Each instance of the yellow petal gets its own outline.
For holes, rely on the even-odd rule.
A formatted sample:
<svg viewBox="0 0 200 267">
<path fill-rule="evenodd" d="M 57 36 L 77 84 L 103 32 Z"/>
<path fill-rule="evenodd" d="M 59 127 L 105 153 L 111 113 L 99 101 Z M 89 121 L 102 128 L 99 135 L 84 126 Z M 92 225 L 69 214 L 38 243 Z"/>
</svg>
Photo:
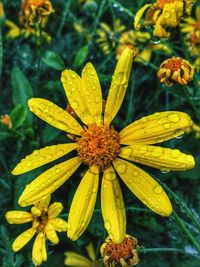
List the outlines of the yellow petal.
<svg viewBox="0 0 200 267">
<path fill-rule="evenodd" d="M 87 227 L 89 223 L 92 216 L 96 201 L 97 193 L 98 189 L 99 175 L 97 167 L 93 166 L 86 172 L 86 173 L 82 179 L 77 189 L 72 202 L 69 213 L 68 224 L 68 237 L 73 240 L 74 240 L 78 239 L 85 230 Z"/>
<path fill-rule="evenodd" d="M 96 259 L 96 257 L 93 244 L 91 243 L 89 243 L 86 247 L 86 249 L 90 259 L 93 261 L 97 260 Z"/>
<path fill-rule="evenodd" d="M 92 265 L 92 262 L 85 257 L 74 252 L 66 252 L 65 254 L 67 258 L 65 259 L 64 263 L 66 266 L 81 267 L 88 267 Z"/>
<path fill-rule="evenodd" d="M 84 123 L 87 125 L 92 123 L 93 121 L 93 116 L 91 116 L 86 103 L 86 99 L 84 95 L 82 81 L 79 75 L 75 72 L 71 70 L 66 70 L 62 72 L 61 80 L 66 94 L 66 95 L 71 106 L 82 121 Z"/>
<path fill-rule="evenodd" d="M 133 49 L 127 48 L 122 52 L 122 53 L 117 63 L 112 80 L 107 99 L 106 103 L 104 119 L 104 123 L 109 124 L 113 120 L 117 113 L 123 101 L 126 91 L 128 84 L 130 74 L 131 70 L 134 53 Z"/>
<path fill-rule="evenodd" d="M 128 145 L 138 144 L 153 144 L 162 142 L 173 138 L 181 135 L 192 125 L 192 121 L 190 117 L 186 113 L 174 111 L 167 111 L 165 112 L 158 112 L 148 116 L 142 118 L 134 122 L 123 129 L 120 133 L 120 143 Z"/>
<path fill-rule="evenodd" d="M 148 207 L 157 213 L 163 216 L 168 216 L 172 213 L 172 208 L 171 203 L 167 195 L 164 191 L 162 187 L 150 176 L 145 172 L 139 168 L 132 164 L 126 161 L 120 159 L 116 159 L 113 163 L 115 168 L 117 172 L 124 182 L 135 195 L 138 198 Z"/>
<path fill-rule="evenodd" d="M 32 214 L 28 212 L 24 211 L 17 211 L 13 210 L 15 211 L 8 211 L 5 216 L 7 221 L 9 222 L 7 223 L 14 224 L 21 224 L 32 221 L 33 219 Z"/>
<path fill-rule="evenodd" d="M 62 211 L 63 210 L 63 206 L 61 202 L 56 202 L 52 204 L 51 204 L 48 210 L 48 218 L 54 218 L 58 216 Z"/>
<path fill-rule="evenodd" d="M 124 239 L 126 231 L 126 217 L 123 197 L 119 183 L 114 170 L 113 167 L 108 167 L 104 172 L 102 181 L 101 198 L 102 216 L 103 214 L 104 223 L 105 227 L 109 234 L 109 237 L 116 243 L 121 243 Z"/>
<path fill-rule="evenodd" d="M 59 232 L 66 231 L 67 231 L 67 222 L 64 220 L 60 218 L 52 218 L 54 219 L 50 219 L 50 222 L 52 226 L 53 226 L 55 230 Z"/>
<path fill-rule="evenodd" d="M 48 209 L 50 201 L 51 201 L 51 195 L 48 195 L 48 196 L 44 198 L 38 202 L 34 204 L 35 206 L 41 210 L 44 209 Z"/>
<path fill-rule="evenodd" d="M 41 265 L 42 262 L 47 260 L 46 248 L 45 243 L 45 236 L 43 232 L 39 232 L 35 240 L 32 251 L 32 259 L 35 265 Z"/>
<path fill-rule="evenodd" d="M 31 208 L 31 212 L 33 216 L 33 217 L 37 217 L 41 216 L 42 210 L 34 206 Z"/>
<path fill-rule="evenodd" d="M 83 129 L 79 123 L 66 111 L 59 107 L 55 104 L 48 100 L 40 98 L 33 98 L 28 101 L 29 109 L 36 115 L 41 119 L 43 120 L 54 127 L 66 132 L 73 134 L 80 135 L 81 132 L 83 132 Z"/>
<path fill-rule="evenodd" d="M 45 227 L 45 232 L 46 236 L 50 241 L 51 242 L 54 244 L 58 244 L 59 242 L 59 240 L 56 232 L 54 228 L 51 224 L 52 223 L 48 222 Z"/>
<path fill-rule="evenodd" d="M 85 102 L 87 105 L 90 113 L 92 117 L 93 115 L 93 119 L 98 125 L 101 121 L 102 111 L 102 95 L 100 83 L 98 77 L 98 76 L 94 67 L 91 63 L 87 63 L 82 72 L 83 90 L 86 101 Z"/>
<path fill-rule="evenodd" d="M 152 4 L 146 4 L 141 8 L 139 9 L 135 16 L 134 22 L 134 26 L 136 30 L 139 30 L 141 26 L 140 22 L 141 18 L 148 7 L 152 6 Z"/>
<path fill-rule="evenodd" d="M 71 143 L 67 144 L 61 144 L 57 145 L 47 146 L 39 150 L 32 151 L 34 152 L 23 159 L 21 161 L 14 169 L 12 172 L 13 175 L 16 175 L 24 173 L 39 167 L 55 160 L 59 158 L 77 148 L 77 144 L 75 143 Z"/>
<path fill-rule="evenodd" d="M 177 149 L 172 149 L 164 148 L 156 146 L 140 145 L 133 145 L 131 146 L 123 147 L 119 156 L 132 161 L 145 165 L 155 168 L 168 171 L 172 170 L 173 171 L 182 171 L 187 170 L 193 168 L 195 164 L 194 159 L 191 155 L 187 155 L 183 153 L 182 153 Z"/>
<path fill-rule="evenodd" d="M 58 164 L 46 171 L 40 175 L 28 185 L 26 187 L 19 199 L 19 204 L 22 206 L 26 206 L 30 205 L 39 201 L 59 188 L 76 170 L 80 165 L 81 163 L 79 157 L 76 157 L 59 164 Z"/>
<path fill-rule="evenodd" d="M 32 228 L 31 228 L 27 230 L 18 236 L 14 241 L 12 245 L 12 250 L 15 252 L 19 251 L 22 248 L 30 241 L 36 232 L 36 229 Z"/>
</svg>

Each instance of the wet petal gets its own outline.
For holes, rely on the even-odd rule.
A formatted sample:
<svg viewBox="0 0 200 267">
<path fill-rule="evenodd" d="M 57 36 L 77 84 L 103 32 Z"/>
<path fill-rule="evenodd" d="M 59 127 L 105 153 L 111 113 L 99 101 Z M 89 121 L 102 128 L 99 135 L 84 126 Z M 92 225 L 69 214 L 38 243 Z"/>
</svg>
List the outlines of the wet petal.
<svg viewBox="0 0 200 267">
<path fill-rule="evenodd" d="M 47 196 L 38 202 L 34 204 L 35 206 L 41 210 L 42 209 L 46 209 L 47 210 L 49 206 L 49 204 L 51 200 L 51 195 L 49 195 Z"/>
<path fill-rule="evenodd" d="M 102 181 L 101 194 L 101 201 L 102 213 L 105 227 L 109 234 L 109 237 L 116 243 L 121 243 L 124 239 L 126 231 L 126 217 L 123 197 L 119 183 L 114 170 L 113 167 L 108 167 L 104 172 Z"/>
<path fill-rule="evenodd" d="M 56 128 L 69 133 L 79 135 L 83 130 L 83 129 L 79 123 L 66 111 L 59 107 L 55 104 L 48 100 L 40 98 L 33 98 L 28 101 L 28 105 L 30 110 L 31 111 L 41 119 Z"/>
<path fill-rule="evenodd" d="M 86 172 L 86 173 L 82 179 L 77 189 L 72 202 L 69 213 L 68 224 L 68 237 L 73 240 L 74 240 L 78 239 L 85 230 L 87 227 L 91 219 L 95 205 L 96 201 L 97 193 L 98 189 L 99 175 L 97 167 L 93 166 Z"/>
<path fill-rule="evenodd" d="M 47 260 L 47 256 L 45 242 L 45 236 L 43 232 L 39 232 L 35 240 L 32 251 L 32 259 L 35 265 L 41 265 L 42 262 Z"/>
<path fill-rule="evenodd" d="M 39 201 L 59 188 L 76 170 L 80 165 L 81 163 L 79 157 L 76 157 L 59 164 L 58 164 L 46 171 L 40 175 L 28 185 L 26 187 L 19 199 L 19 204 L 22 206 L 26 206 L 30 205 Z"/>
<path fill-rule="evenodd" d="M 184 171 L 193 168 L 195 164 L 194 159 L 191 155 L 189 155 L 182 153 L 177 149 L 172 149 L 164 148 L 156 146 L 140 145 L 133 145 L 131 146 L 123 147 L 119 156 L 132 161 L 145 165 L 155 168 L 168 171 L 172 170 L 173 171 Z"/>
<path fill-rule="evenodd" d="M 48 217 L 50 218 L 54 218 L 58 216 L 62 211 L 63 210 L 63 206 L 61 202 L 56 202 L 52 204 L 51 204 L 48 210 Z"/>
<path fill-rule="evenodd" d="M 67 258 L 65 259 L 64 263 L 66 266 L 81 267 L 87 267 L 91 266 L 92 262 L 85 257 L 74 252 L 66 252 L 65 254 Z"/>
<path fill-rule="evenodd" d="M 66 231 L 67 231 L 67 222 L 64 220 L 60 218 L 52 218 L 54 219 L 50 219 L 50 222 L 52 226 L 53 226 L 55 230 L 59 232 Z"/>
<path fill-rule="evenodd" d="M 66 95 L 71 106 L 82 121 L 84 123 L 87 125 L 92 123 L 93 121 L 93 117 L 90 113 L 87 106 L 85 96 L 84 96 L 82 80 L 79 75 L 75 72 L 71 70 L 66 70 L 62 72 L 61 80 L 66 94 Z"/>
<path fill-rule="evenodd" d="M 18 236 L 14 241 L 12 245 L 12 250 L 15 252 L 19 251 L 22 248 L 30 241 L 36 232 L 36 229 L 32 228 L 31 228 L 27 230 Z"/>
<path fill-rule="evenodd" d="M 146 4 L 141 8 L 139 9 L 135 16 L 134 22 L 134 26 L 136 30 L 139 30 L 141 26 L 140 22 L 141 18 L 148 7 L 149 9 L 149 7 L 153 5 L 151 4 Z"/>
<path fill-rule="evenodd" d="M 101 121 L 102 109 L 102 95 L 100 83 L 95 69 L 92 63 L 87 63 L 82 72 L 83 90 L 85 98 L 86 99 L 85 104 L 87 104 L 90 113 L 92 117 L 93 115 L 93 119 L 98 125 Z"/>
<path fill-rule="evenodd" d="M 12 172 L 13 175 L 16 175 L 24 173 L 39 167 L 55 160 L 65 155 L 78 147 L 76 143 L 70 143 L 68 144 L 61 144 L 57 145 L 47 146 L 39 150 L 32 151 L 34 152 L 23 159 L 21 161 L 14 169 Z"/>
<path fill-rule="evenodd" d="M 192 126 L 192 121 L 190 117 L 186 113 L 174 111 L 168 111 L 164 112 L 158 112 L 148 116 L 142 118 L 134 122 L 123 129 L 120 133 L 120 143 L 128 145 L 138 144 L 154 144 L 162 142 L 173 138 L 182 135 L 188 128 Z"/>
<path fill-rule="evenodd" d="M 128 48 L 126 48 L 122 53 L 117 63 L 112 80 L 107 99 L 106 104 L 104 118 L 104 123 L 109 125 L 112 120 L 113 120 L 117 113 L 123 101 L 126 91 L 128 84 L 130 74 L 131 70 L 134 53 L 132 49 Z"/>
<path fill-rule="evenodd" d="M 52 242 L 54 244 L 58 244 L 59 242 L 59 240 L 56 232 L 54 228 L 51 224 L 52 223 L 48 222 L 45 227 L 45 233 L 48 240 L 49 238 L 50 242 Z"/>
<path fill-rule="evenodd" d="M 138 198 L 148 207 L 155 212 L 163 216 L 168 216 L 172 213 L 172 208 L 171 203 L 167 195 L 161 186 L 150 176 L 145 172 L 139 168 L 132 164 L 126 161 L 120 159 L 116 159 L 113 163 L 116 170 L 119 175 L 123 181 L 135 195 Z"/>
<path fill-rule="evenodd" d="M 33 220 L 32 214 L 28 212 L 24 211 L 18 211 L 12 210 L 14 211 L 10 211 L 6 212 L 6 216 L 5 214 L 6 220 L 7 220 L 9 224 L 21 224 L 29 222 Z"/>
</svg>

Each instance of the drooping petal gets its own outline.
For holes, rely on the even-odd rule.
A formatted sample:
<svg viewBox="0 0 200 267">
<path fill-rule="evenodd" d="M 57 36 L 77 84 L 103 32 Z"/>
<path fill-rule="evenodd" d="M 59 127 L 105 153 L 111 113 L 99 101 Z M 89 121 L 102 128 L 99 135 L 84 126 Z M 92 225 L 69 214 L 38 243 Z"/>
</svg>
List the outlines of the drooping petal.
<svg viewBox="0 0 200 267">
<path fill-rule="evenodd" d="M 28 185 L 26 187 L 19 199 L 19 204 L 22 206 L 26 206 L 30 205 L 39 201 L 43 198 L 52 193 L 60 187 L 76 170 L 80 165 L 81 163 L 79 157 L 76 157 L 59 164 L 58 164 L 46 171 L 40 175 Z"/>
<path fill-rule="evenodd" d="M 67 231 L 67 222 L 64 220 L 60 218 L 52 218 L 54 219 L 50 219 L 50 222 L 52 226 L 53 226 L 55 230 L 59 232 L 66 231 Z"/>
<path fill-rule="evenodd" d="M 55 160 L 63 156 L 68 153 L 77 148 L 77 144 L 75 143 L 70 143 L 66 144 L 61 144 L 57 145 L 47 146 L 39 150 L 32 151 L 34 152 L 23 159 L 21 161 L 14 169 L 12 172 L 13 175 L 18 175 L 29 171 L 39 167 Z"/>
<path fill-rule="evenodd" d="M 9 224 L 21 224 L 29 222 L 33 220 L 32 214 L 28 212 L 24 211 L 18 211 L 14 210 L 12 211 L 8 211 L 5 216 L 7 221 L 8 221 Z"/>
<path fill-rule="evenodd" d="M 177 149 L 161 148 L 163 147 L 144 145 L 133 145 L 131 146 L 123 147 L 119 156 L 132 161 L 149 166 L 155 168 L 163 170 L 182 171 L 187 170 L 193 168 L 195 164 L 194 159 L 191 155 L 188 155 L 181 152 Z"/>
<path fill-rule="evenodd" d="M 140 22 L 141 18 L 148 7 L 149 9 L 149 7 L 153 5 L 151 4 L 146 4 L 141 8 L 139 9 L 135 16 L 134 22 L 134 26 L 136 30 L 139 30 L 141 26 Z"/>
<path fill-rule="evenodd" d="M 132 164 L 126 161 L 119 159 L 117 159 L 113 161 L 114 166 L 117 172 L 124 182 L 135 195 L 138 198 L 148 207 L 157 213 L 163 216 L 168 216 L 172 213 L 172 208 L 171 203 L 167 195 L 161 186 L 150 176 L 145 172 L 139 168 Z"/>
<path fill-rule="evenodd" d="M 81 267 L 87 267 L 91 266 L 92 262 L 85 257 L 74 252 L 66 252 L 65 254 L 66 258 L 64 262 L 64 263 L 66 266 Z"/>
<path fill-rule="evenodd" d="M 98 168 L 95 166 L 91 166 L 82 179 L 77 189 L 72 202 L 69 213 L 68 224 L 68 237 L 73 240 L 74 240 L 78 239 L 85 230 L 87 227 L 89 223 L 92 216 L 96 201 L 97 193 L 98 189 L 99 175 Z"/>
<path fill-rule="evenodd" d="M 54 218 L 58 216 L 62 211 L 63 210 L 63 206 L 61 202 L 56 202 L 52 204 L 51 204 L 48 210 L 48 218 Z"/>
<path fill-rule="evenodd" d="M 29 229 L 25 231 L 17 237 L 14 241 L 12 245 L 12 250 L 15 252 L 19 251 L 22 248 L 30 241 L 35 234 L 36 233 L 36 229 L 32 228 Z"/>
<path fill-rule="evenodd" d="M 107 99 L 106 104 L 104 118 L 104 123 L 109 125 L 112 120 L 113 120 L 117 113 L 123 101 L 126 91 L 128 84 L 130 74 L 131 70 L 134 53 L 132 49 L 128 48 L 126 48 L 122 53 L 117 63 L 112 80 Z"/>
<path fill-rule="evenodd" d="M 59 242 L 59 240 L 56 232 L 54 228 L 51 224 L 52 223 L 48 222 L 45 227 L 45 232 L 46 236 L 50 241 L 51 242 L 54 244 L 58 244 Z"/>
<path fill-rule="evenodd" d="M 33 98 L 28 101 L 28 105 L 30 110 L 31 111 L 41 119 L 56 128 L 69 133 L 77 135 L 80 135 L 83 130 L 83 129 L 79 123 L 66 111 L 59 107 L 55 104 L 48 100 L 40 98 Z"/>
<path fill-rule="evenodd" d="M 104 172 L 102 181 L 101 194 L 101 201 L 102 213 L 105 227 L 109 234 L 109 236 L 112 240 L 113 242 L 117 243 L 121 243 L 124 239 L 126 231 L 126 217 L 123 197 L 119 183 L 114 170 L 113 167 L 108 167 Z"/>
<path fill-rule="evenodd" d="M 93 117 L 94 123 L 95 121 L 98 125 L 101 121 L 102 109 L 102 93 L 100 83 L 95 69 L 92 63 L 87 63 L 82 72 L 83 90 L 86 101 L 85 104 L 87 104 L 89 112 Z"/>
<path fill-rule="evenodd" d="M 45 242 L 45 236 L 43 232 L 39 232 L 34 242 L 33 248 L 32 251 L 32 259 L 35 265 L 41 265 L 42 262 L 47 260 L 47 256 Z"/>
<path fill-rule="evenodd" d="M 128 145 L 141 144 L 154 144 L 162 142 L 173 138 L 181 135 L 192 125 L 192 121 L 190 117 L 186 113 L 174 111 L 167 111 L 165 112 L 158 112 L 148 116 L 142 118 L 134 122 L 123 129 L 120 133 L 120 143 Z"/>
<path fill-rule="evenodd" d="M 82 121 L 84 123 L 87 125 L 92 123 L 93 121 L 93 117 L 90 113 L 88 109 L 88 107 L 86 103 L 86 99 L 84 95 L 83 88 L 82 80 L 79 75 L 75 72 L 67 69 L 62 72 L 61 80 L 67 97 L 69 102 L 71 106 Z"/>
</svg>

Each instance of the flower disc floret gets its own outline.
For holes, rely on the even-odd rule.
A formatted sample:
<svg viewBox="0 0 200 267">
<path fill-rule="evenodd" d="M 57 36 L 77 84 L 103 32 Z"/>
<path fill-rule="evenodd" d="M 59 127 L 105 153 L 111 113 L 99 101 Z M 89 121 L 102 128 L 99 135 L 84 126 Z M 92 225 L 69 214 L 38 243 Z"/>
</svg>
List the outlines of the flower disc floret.
<svg viewBox="0 0 200 267">
<path fill-rule="evenodd" d="M 81 137 L 76 138 L 78 145 L 78 149 L 77 147 L 78 154 L 81 158 L 84 163 L 90 166 L 94 164 L 98 166 L 102 170 L 110 166 L 111 162 L 117 157 L 120 152 L 120 140 L 118 132 L 114 128 L 110 128 L 109 126 L 101 124 L 101 125 L 92 124 L 87 127 L 83 133 L 82 131 Z"/>
</svg>

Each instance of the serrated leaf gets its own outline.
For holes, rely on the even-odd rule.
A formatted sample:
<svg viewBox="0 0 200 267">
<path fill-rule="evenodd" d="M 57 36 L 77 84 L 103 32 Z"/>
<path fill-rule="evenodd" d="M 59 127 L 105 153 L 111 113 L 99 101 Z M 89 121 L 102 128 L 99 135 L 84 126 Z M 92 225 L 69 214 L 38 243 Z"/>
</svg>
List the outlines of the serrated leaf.
<svg viewBox="0 0 200 267">
<path fill-rule="evenodd" d="M 26 118 L 27 114 L 27 108 L 25 104 L 21 103 L 22 104 L 17 105 L 11 113 L 12 128 L 15 129 L 16 129 L 22 125 Z"/>
<path fill-rule="evenodd" d="M 43 62 L 48 66 L 56 70 L 60 70 L 61 71 L 65 69 L 65 64 L 63 60 L 60 55 L 56 53 L 51 51 L 47 51 L 42 59 Z"/>
<path fill-rule="evenodd" d="M 87 45 L 83 47 L 77 52 L 77 53 L 75 58 L 73 66 L 74 68 L 78 68 L 80 66 L 85 62 L 86 58 L 88 55 L 89 50 L 88 49 L 88 45 Z"/>
</svg>

